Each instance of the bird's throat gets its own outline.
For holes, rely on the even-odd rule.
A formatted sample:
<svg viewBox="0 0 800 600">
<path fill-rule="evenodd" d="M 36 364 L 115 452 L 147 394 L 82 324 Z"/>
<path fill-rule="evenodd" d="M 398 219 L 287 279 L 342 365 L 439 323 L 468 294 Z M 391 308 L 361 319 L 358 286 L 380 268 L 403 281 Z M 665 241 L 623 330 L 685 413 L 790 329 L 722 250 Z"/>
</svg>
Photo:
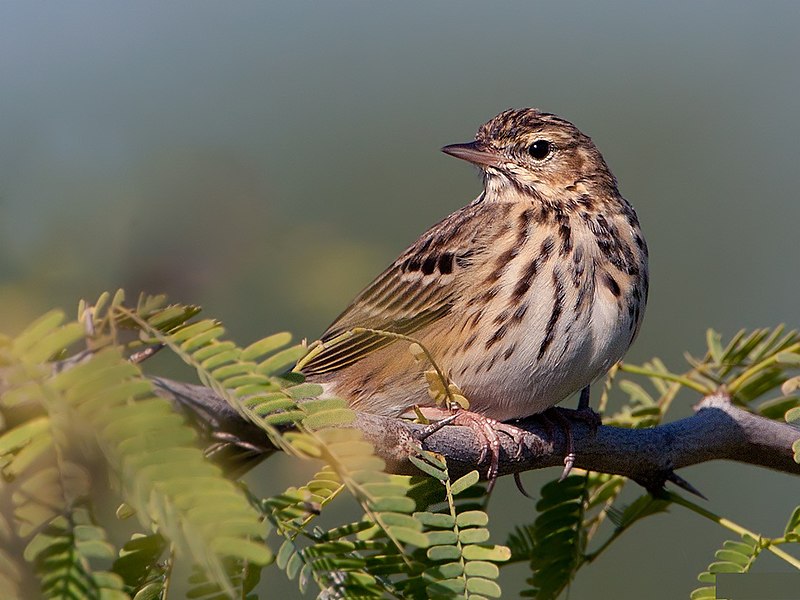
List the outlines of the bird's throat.
<svg viewBox="0 0 800 600">
<path fill-rule="evenodd" d="M 534 202 L 542 199 L 540 194 L 534 188 L 527 186 L 523 186 L 507 175 L 492 169 L 485 171 L 484 178 L 484 191 L 482 195 L 482 201 L 488 203 L 497 203 Z"/>
</svg>

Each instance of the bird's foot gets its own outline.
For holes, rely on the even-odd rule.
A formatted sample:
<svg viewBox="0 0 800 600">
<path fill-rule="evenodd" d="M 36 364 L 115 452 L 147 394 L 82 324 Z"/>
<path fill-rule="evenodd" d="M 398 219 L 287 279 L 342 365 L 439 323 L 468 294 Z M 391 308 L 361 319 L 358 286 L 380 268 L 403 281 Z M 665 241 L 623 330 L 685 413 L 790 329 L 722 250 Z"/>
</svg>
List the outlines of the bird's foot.
<svg viewBox="0 0 800 600">
<path fill-rule="evenodd" d="M 602 419 L 600 415 L 590 407 L 590 386 L 587 386 L 581 390 L 577 411 L 570 411 L 566 408 L 561 410 L 569 412 L 576 418 L 585 422 L 591 426 L 593 435 L 596 434 L 597 429 L 602 423 Z"/>
<path fill-rule="evenodd" d="M 491 492 L 498 475 L 501 444 L 499 434 L 502 433 L 510 436 L 517 446 L 517 456 L 521 453 L 523 440 L 527 432 L 510 424 L 504 423 L 477 413 L 460 408 L 446 409 L 427 407 L 421 410 L 425 417 L 437 420 L 421 431 L 416 437 L 421 441 L 448 425 L 469 427 L 478 438 L 482 445 L 481 453 L 478 461 L 481 465 L 489 456 L 489 467 L 487 473 L 488 486 L 487 493 Z"/>
<path fill-rule="evenodd" d="M 582 405 L 577 409 L 570 409 L 562 407 L 552 407 L 540 414 L 549 430 L 554 420 L 561 428 L 566 438 L 567 452 L 564 459 L 564 468 L 558 481 L 563 481 L 570 473 L 574 465 L 576 457 L 574 448 L 573 425 L 569 417 L 585 422 L 591 427 L 592 435 L 596 434 L 597 429 L 602 422 L 601 416 L 587 405 Z"/>
<path fill-rule="evenodd" d="M 559 412 L 563 419 L 569 419 L 581 421 L 590 427 L 593 435 L 596 434 L 597 430 L 602 423 L 602 419 L 601 415 L 589 407 L 580 407 L 576 409 L 572 409 L 558 406 L 548 410 Z"/>
</svg>

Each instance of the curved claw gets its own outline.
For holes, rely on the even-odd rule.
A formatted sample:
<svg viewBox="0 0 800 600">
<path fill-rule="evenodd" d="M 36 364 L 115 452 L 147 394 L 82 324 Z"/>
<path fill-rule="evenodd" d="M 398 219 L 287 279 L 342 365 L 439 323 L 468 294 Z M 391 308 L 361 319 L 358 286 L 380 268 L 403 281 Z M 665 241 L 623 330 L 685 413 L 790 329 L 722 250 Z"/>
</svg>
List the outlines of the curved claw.
<svg viewBox="0 0 800 600">
<path fill-rule="evenodd" d="M 564 468 L 560 477 L 559 478 L 559 482 L 564 480 L 569 475 L 571 471 L 574 466 L 576 456 L 574 452 L 569 452 L 564 459 Z"/>
</svg>

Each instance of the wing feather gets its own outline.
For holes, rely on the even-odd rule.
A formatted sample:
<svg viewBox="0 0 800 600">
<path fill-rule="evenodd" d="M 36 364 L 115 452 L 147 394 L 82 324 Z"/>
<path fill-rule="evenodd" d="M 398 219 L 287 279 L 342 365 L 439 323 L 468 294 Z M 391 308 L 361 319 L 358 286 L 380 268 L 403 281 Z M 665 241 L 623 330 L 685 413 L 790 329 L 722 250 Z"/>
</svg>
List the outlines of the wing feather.
<svg viewBox="0 0 800 600">
<path fill-rule="evenodd" d="M 342 369 L 397 341 L 371 332 L 361 332 L 336 340 L 343 334 L 356 328 L 365 328 L 409 335 L 449 315 L 464 286 L 473 279 L 467 272 L 475 268 L 481 253 L 486 250 L 489 231 L 498 222 L 494 219 L 479 219 L 484 223 L 475 223 L 476 214 L 483 209 L 477 201 L 451 215 L 425 233 L 368 286 L 334 322 L 322 336 L 323 349 L 301 367 L 305 375 L 322 374 Z M 466 230 L 466 223 L 473 225 L 487 224 L 482 233 L 479 228 Z"/>
</svg>

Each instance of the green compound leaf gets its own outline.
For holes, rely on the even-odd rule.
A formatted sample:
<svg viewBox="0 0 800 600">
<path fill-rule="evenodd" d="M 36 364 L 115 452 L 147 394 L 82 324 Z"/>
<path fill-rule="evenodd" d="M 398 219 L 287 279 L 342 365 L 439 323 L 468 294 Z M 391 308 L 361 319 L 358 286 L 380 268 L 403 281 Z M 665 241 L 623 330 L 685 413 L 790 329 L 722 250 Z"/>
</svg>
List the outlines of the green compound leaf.
<svg viewBox="0 0 800 600">
<path fill-rule="evenodd" d="M 585 540 L 582 534 L 582 523 L 587 492 L 588 479 L 584 476 L 572 475 L 561 481 L 554 481 L 543 486 L 537 508 L 541 512 L 532 526 L 524 535 L 522 529 L 517 529 L 518 539 L 523 541 L 531 561 L 532 577 L 527 581 L 533 588 L 524 593 L 542 600 L 555 599 L 570 582 L 581 563 Z M 516 547 L 515 551 L 519 552 L 522 548 Z"/>
<path fill-rule="evenodd" d="M 476 484 L 479 480 L 480 476 L 477 470 L 474 470 L 463 476 L 451 484 L 451 493 L 455 496 Z"/>
<path fill-rule="evenodd" d="M 439 462 L 435 462 L 426 455 L 430 455 L 432 453 L 423 453 L 422 456 L 409 455 L 410 462 L 423 472 L 441 481 L 445 481 L 447 478 L 447 473 L 445 469 L 444 470 Z"/>
<path fill-rule="evenodd" d="M 292 335 L 287 332 L 280 332 L 257 341 L 248 346 L 242 350 L 240 358 L 245 361 L 252 361 L 256 360 L 274 352 L 290 343 L 292 339 Z"/>
<path fill-rule="evenodd" d="M 459 514 L 456 519 L 456 523 L 460 528 L 471 527 L 485 527 L 488 523 L 488 515 L 482 511 L 473 510 L 465 512 Z"/>
<path fill-rule="evenodd" d="M 785 528 L 784 536 L 791 539 L 791 541 L 795 541 L 800 542 L 800 506 L 797 506 L 794 510 L 789 519 Z"/>
<path fill-rule="evenodd" d="M 703 583 L 709 583 L 713 586 L 705 586 L 694 590 L 689 597 L 693 599 L 715 598 L 716 596 L 714 584 L 718 573 L 744 573 L 749 571 L 762 549 L 758 541 L 746 535 L 739 541 L 728 540 L 723 543 L 723 547 L 715 552 L 715 561 L 710 564 L 707 570 L 698 576 L 698 580 Z"/>
<path fill-rule="evenodd" d="M 94 570 L 89 566 L 92 558 L 111 558 L 115 554 L 113 547 L 106 540 L 105 531 L 93 523 L 88 511 L 83 508 L 76 508 L 69 517 L 58 516 L 49 523 L 46 528 L 32 538 L 25 550 L 25 559 L 33 563 L 40 577 L 42 595 L 46 598 L 64 598 L 64 590 L 81 590 L 82 597 L 93 598 L 108 598 L 112 600 L 122 600 L 129 597 L 125 592 L 123 579 L 119 575 L 106 571 Z M 76 534 L 76 528 L 80 528 L 80 532 Z"/>
</svg>

